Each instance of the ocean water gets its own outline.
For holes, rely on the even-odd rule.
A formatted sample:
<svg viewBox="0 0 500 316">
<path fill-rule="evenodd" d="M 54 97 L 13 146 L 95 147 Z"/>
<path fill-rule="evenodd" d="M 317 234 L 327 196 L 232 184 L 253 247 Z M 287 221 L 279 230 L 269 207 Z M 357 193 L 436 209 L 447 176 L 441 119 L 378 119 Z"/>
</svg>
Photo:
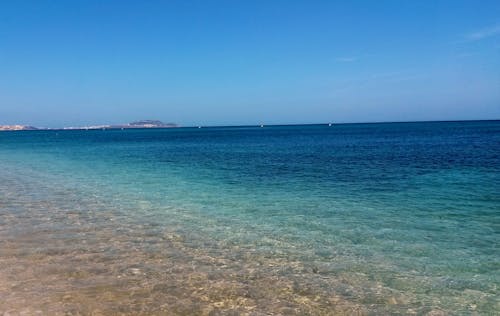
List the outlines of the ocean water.
<svg viewBox="0 0 500 316">
<path fill-rule="evenodd" d="M 108 315 L 112 314 L 155 315 L 320 315 L 343 314 L 494 315 L 500 310 L 500 121 L 449 122 L 252 127 L 69 131 L 28 131 L 0 133 L 0 314 L 51 315 Z"/>
</svg>

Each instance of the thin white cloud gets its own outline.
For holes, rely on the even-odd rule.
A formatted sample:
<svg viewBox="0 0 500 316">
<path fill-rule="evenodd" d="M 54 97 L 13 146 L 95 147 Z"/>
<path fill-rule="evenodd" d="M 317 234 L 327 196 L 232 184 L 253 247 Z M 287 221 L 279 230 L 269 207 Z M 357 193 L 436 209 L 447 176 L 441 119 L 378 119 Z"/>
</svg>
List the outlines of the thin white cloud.
<svg viewBox="0 0 500 316">
<path fill-rule="evenodd" d="M 344 63 L 349 62 L 353 62 L 357 60 L 357 58 L 355 57 L 340 57 L 335 59 L 337 60 L 335 61 Z"/>
<path fill-rule="evenodd" d="M 482 29 L 465 35 L 465 39 L 469 41 L 476 41 L 491 37 L 493 36 L 500 35 L 500 24 L 497 24 L 497 25 Z"/>
</svg>

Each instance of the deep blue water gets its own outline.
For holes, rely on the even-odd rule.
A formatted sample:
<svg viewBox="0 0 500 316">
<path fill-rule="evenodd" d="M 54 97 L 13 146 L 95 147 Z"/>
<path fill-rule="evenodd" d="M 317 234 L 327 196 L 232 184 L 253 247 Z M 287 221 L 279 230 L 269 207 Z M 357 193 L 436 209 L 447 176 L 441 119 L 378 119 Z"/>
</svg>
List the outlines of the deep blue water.
<svg viewBox="0 0 500 316">
<path fill-rule="evenodd" d="M 217 281 L 219 291 L 226 287 L 225 281 L 253 295 L 232 294 L 230 307 L 226 296 L 205 300 L 192 296 L 186 305 L 207 304 L 220 311 L 247 307 L 251 310 L 272 313 L 302 312 L 309 313 L 334 311 L 338 304 L 348 312 L 381 313 L 493 313 L 500 310 L 500 121 L 355 124 L 229 128 L 66 131 L 29 131 L 0 133 L 0 233 L 14 246 L 17 235 L 43 227 L 46 249 L 54 240 L 71 251 L 81 236 L 75 233 L 76 221 L 69 221 L 66 212 L 76 212 L 87 237 L 97 245 L 103 240 L 116 240 L 117 244 L 102 251 L 110 257 L 126 251 L 118 243 L 135 244 L 143 264 L 133 263 L 134 269 L 151 269 L 159 274 L 163 269 L 154 263 L 159 256 L 181 265 L 198 265 L 209 285 Z M 175 236 L 182 253 L 170 257 L 162 252 L 173 245 L 154 239 L 157 233 Z M 89 280 L 119 273 L 109 267 L 123 263 L 123 257 L 116 255 L 105 272 L 89 275 Z M 76 291 L 74 282 L 66 281 L 58 291 Z M 221 266 L 199 259 L 208 257 L 230 263 Z M 192 293 L 193 289 L 179 281 L 178 287 Z M 13 302 L 24 294 L 8 296 Z M 245 302 L 235 300 L 235 295 L 245 297 Z M 11 258 L 3 263 L 14 264 L 16 257 Z M 248 281 L 248 275 L 255 275 L 254 281 Z"/>
</svg>

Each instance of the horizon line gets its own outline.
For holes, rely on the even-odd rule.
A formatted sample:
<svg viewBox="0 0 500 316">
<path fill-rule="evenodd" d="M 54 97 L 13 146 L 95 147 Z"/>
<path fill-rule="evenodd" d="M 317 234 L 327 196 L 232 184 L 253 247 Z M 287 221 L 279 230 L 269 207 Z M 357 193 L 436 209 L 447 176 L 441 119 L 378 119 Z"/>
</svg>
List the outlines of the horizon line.
<svg viewBox="0 0 500 316">
<path fill-rule="evenodd" d="M 414 123 L 431 123 L 474 122 L 489 122 L 500 121 L 500 117 L 495 119 L 480 119 L 446 120 L 425 120 L 403 121 L 371 121 L 349 122 L 337 122 L 305 123 L 292 123 L 270 124 L 253 124 L 231 125 L 188 125 L 184 126 L 180 125 L 172 127 L 152 127 L 126 128 L 135 130 L 142 129 L 182 129 L 219 128 L 234 128 L 257 127 L 261 128 L 266 127 L 293 126 L 302 126 L 329 125 L 333 126 L 336 125 L 371 124 L 391 124 Z M 97 128 L 86 128 L 89 126 L 75 127 L 70 128 L 66 127 L 57 127 L 53 128 L 47 127 L 37 127 L 32 125 L 14 124 L 0 124 L 0 126 L 11 126 L 15 125 L 26 126 L 37 128 L 32 130 L 5 130 L 8 131 L 40 131 L 55 130 L 59 131 L 90 130 L 121 130 L 124 128 L 118 127 L 113 127 L 113 125 L 104 126 Z"/>
</svg>

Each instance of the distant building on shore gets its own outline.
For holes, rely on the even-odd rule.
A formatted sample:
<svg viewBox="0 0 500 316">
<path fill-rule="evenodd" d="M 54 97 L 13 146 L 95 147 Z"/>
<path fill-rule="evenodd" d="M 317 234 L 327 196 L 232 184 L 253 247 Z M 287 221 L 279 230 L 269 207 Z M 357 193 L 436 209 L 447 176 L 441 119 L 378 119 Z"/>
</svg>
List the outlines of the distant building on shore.
<svg viewBox="0 0 500 316">
<path fill-rule="evenodd" d="M 20 125 L 0 125 L 0 131 L 11 131 L 30 130 L 37 130 L 37 128 L 32 126 Z"/>
<path fill-rule="evenodd" d="M 163 128 L 174 127 L 178 127 L 178 125 L 174 123 L 164 123 L 158 120 L 140 120 L 142 121 L 138 121 L 132 122 L 125 126 L 121 126 L 119 127 L 130 128 Z"/>
</svg>

